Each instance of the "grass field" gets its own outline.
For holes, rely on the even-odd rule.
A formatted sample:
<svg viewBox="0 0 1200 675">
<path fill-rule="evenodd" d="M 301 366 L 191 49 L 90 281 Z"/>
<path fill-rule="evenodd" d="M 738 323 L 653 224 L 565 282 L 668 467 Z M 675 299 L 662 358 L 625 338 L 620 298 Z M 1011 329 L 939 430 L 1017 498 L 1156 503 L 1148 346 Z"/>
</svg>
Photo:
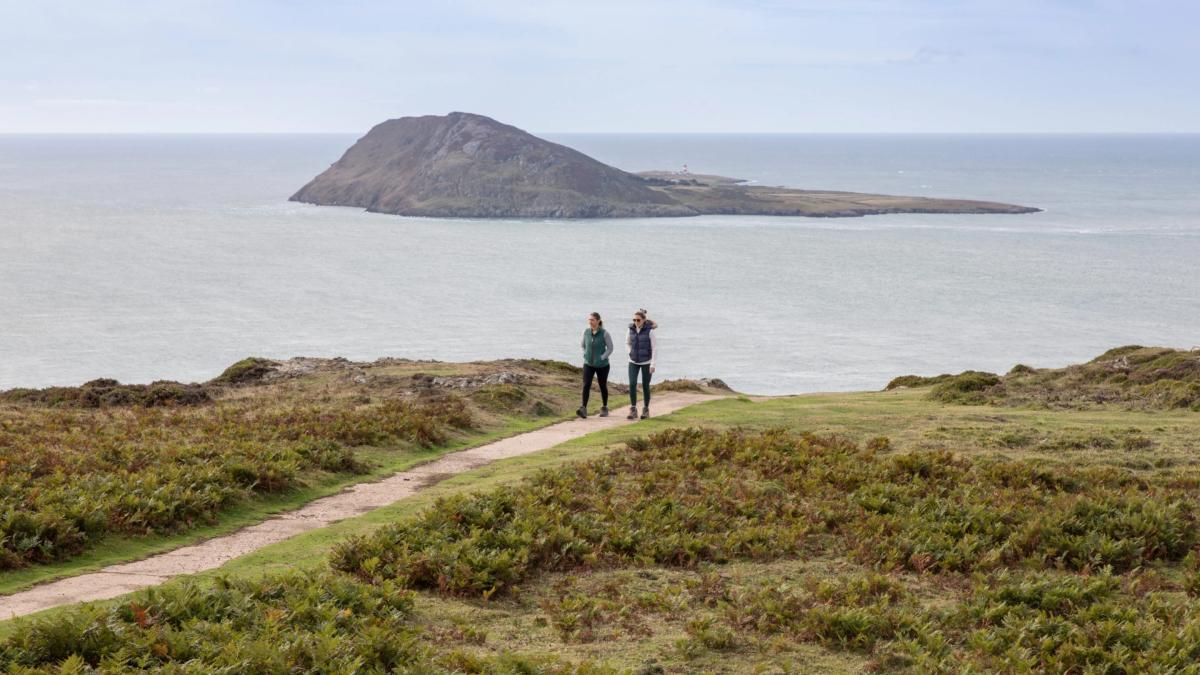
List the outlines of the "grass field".
<svg viewBox="0 0 1200 675">
<path fill-rule="evenodd" d="M 1200 482 L 1200 416 L 1186 408 L 1088 402 L 1080 406 L 949 405 L 918 389 L 764 399 L 729 397 L 457 476 L 398 504 L 266 548 L 211 573 L 87 609 L 55 609 L 31 620 L 0 624 L 0 663 L 13 668 L 59 667 L 70 673 L 88 664 L 116 672 L 147 667 L 198 673 L 243 667 L 278 673 L 289 668 L 413 672 L 1195 672 L 1200 653 L 1200 561 L 1197 556 L 1196 487 Z"/>
<path fill-rule="evenodd" d="M 0 392 L 0 590 L 8 593 L 35 583 L 139 557 L 232 530 L 355 483 L 387 475 L 450 451 L 555 422 L 571 407 L 575 375 L 561 366 L 537 362 L 501 362 L 485 364 L 437 364 L 394 361 L 360 366 L 343 362 L 310 360 L 301 376 L 264 379 L 236 366 L 210 384 L 122 386 L 104 380 L 80 387 Z M 186 391 L 191 398 L 146 395 L 151 391 Z M 502 375 L 509 382 L 481 384 Z"/>
</svg>

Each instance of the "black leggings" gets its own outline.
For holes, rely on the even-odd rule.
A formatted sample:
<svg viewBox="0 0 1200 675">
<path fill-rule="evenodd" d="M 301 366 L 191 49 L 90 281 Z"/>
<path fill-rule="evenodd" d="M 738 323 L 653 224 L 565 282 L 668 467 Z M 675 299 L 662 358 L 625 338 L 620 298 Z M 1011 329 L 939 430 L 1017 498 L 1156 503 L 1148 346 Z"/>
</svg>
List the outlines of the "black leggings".
<svg viewBox="0 0 1200 675">
<path fill-rule="evenodd" d="M 651 374 L 649 364 L 641 365 L 629 363 L 629 391 L 631 406 L 636 407 L 637 403 L 637 391 L 638 375 L 640 370 L 642 382 L 644 405 L 648 407 L 650 400 Z"/>
<path fill-rule="evenodd" d="M 582 405 L 585 409 L 588 404 L 593 377 L 595 376 L 598 382 L 602 398 L 602 405 L 607 408 L 608 398 L 608 393 L 607 380 L 611 366 L 595 367 L 585 364 L 583 368 L 583 378 Z"/>
</svg>

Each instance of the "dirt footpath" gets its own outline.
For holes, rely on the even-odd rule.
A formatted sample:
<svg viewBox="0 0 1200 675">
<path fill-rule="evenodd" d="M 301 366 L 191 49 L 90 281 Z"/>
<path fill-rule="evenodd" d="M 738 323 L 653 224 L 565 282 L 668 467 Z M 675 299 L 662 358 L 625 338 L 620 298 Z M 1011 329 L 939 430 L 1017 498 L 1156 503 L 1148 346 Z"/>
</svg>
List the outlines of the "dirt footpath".
<svg viewBox="0 0 1200 675">
<path fill-rule="evenodd" d="M 108 599 L 162 583 L 173 577 L 214 569 L 235 558 L 302 533 L 394 503 L 448 477 L 500 460 L 536 452 L 597 431 L 631 423 L 623 417 L 628 409 L 618 405 L 610 417 L 568 421 L 470 449 L 448 454 L 438 459 L 376 482 L 360 483 L 333 495 L 316 500 L 295 511 L 288 512 L 230 534 L 133 562 L 109 566 L 98 571 L 44 584 L 0 598 L 0 621 L 67 604 Z M 714 397 L 695 393 L 664 393 L 654 396 L 653 412 L 657 417 Z"/>
</svg>

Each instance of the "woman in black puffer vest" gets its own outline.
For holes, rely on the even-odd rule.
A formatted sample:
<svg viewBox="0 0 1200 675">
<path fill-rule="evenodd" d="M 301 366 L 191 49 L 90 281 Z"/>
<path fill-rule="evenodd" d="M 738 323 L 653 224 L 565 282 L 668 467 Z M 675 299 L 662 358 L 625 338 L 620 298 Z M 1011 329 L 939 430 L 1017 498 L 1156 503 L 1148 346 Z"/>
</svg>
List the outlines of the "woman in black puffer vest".
<svg viewBox="0 0 1200 675">
<path fill-rule="evenodd" d="M 637 387 L 639 374 L 641 375 L 643 395 L 643 407 L 641 418 L 649 418 L 649 411 L 651 376 L 654 372 L 657 354 L 655 333 L 656 323 L 646 317 L 646 309 L 639 309 L 635 313 L 627 335 L 626 344 L 629 350 L 629 389 L 631 409 L 627 419 L 637 419 Z"/>
</svg>

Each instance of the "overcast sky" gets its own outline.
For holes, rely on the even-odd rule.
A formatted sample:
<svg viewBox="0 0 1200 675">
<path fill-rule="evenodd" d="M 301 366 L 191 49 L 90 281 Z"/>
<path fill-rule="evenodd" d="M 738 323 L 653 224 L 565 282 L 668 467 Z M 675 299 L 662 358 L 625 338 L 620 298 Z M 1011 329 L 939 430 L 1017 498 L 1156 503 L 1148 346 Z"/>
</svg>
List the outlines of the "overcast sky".
<svg viewBox="0 0 1200 675">
<path fill-rule="evenodd" d="M 532 131 L 743 132 L 1009 132 L 1200 131 L 1200 1 L 1090 1 L 1084 0 L 879 1 L 613 0 L 590 2 L 432 0 L 421 2 L 263 1 L 259 0 L 155 2 L 0 0 L 0 132 L 361 132 L 385 118 L 462 110 L 486 114 Z"/>
</svg>

